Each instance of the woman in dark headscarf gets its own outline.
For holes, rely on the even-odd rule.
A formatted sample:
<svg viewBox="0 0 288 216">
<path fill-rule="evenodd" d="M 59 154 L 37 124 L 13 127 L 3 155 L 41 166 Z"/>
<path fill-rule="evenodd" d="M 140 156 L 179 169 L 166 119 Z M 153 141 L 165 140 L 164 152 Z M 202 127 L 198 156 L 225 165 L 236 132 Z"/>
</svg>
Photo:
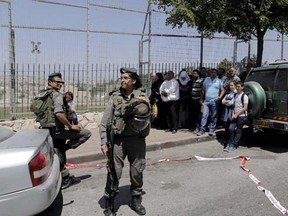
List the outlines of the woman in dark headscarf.
<svg viewBox="0 0 288 216">
<path fill-rule="evenodd" d="M 162 129 L 166 129 L 165 122 L 165 118 L 163 110 L 163 102 L 161 98 L 161 96 L 159 92 L 159 89 L 164 80 L 162 73 L 153 73 L 151 77 L 152 80 L 151 91 L 150 97 L 149 97 L 151 105 L 152 107 L 155 103 L 156 104 L 158 109 L 158 113 L 157 117 L 153 119 L 152 126 L 153 127 Z"/>
<path fill-rule="evenodd" d="M 187 70 L 182 69 L 184 70 L 180 71 L 178 75 L 179 89 L 180 98 L 178 103 L 179 105 L 179 117 L 178 128 L 184 128 L 189 129 L 191 126 L 191 110 L 192 98 L 191 93 L 192 87 L 192 83 L 191 79 L 186 71 Z"/>
</svg>

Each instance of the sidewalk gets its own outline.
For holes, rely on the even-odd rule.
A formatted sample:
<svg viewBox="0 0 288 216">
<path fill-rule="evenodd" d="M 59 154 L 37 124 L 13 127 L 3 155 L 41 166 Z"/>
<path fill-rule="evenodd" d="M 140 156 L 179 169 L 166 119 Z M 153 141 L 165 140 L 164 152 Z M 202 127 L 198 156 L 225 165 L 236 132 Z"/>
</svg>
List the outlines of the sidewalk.
<svg viewBox="0 0 288 216">
<path fill-rule="evenodd" d="M 164 130 L 160 130 L 152 128 L 149 135 L 146 139 L 147 151 L 154 151 L 160 149 L 173 147 L 183 145 L 212 140 L 216 139 L 216 136 L 209 136 L 207 132 L 201 136 L 197 136 L 190 131 L 186 129 L 180 129 L 175 135 L 170 132 L 165 132 Z M 67 162 L 73 164 L 90 162 L 105 159 L 107 158 L 102 154 L 100 147 L 100 138 L 98 128 L 91 129 L 92 135 L 88 141 L 80 146 L 76 149 L 72 149 L 67 152 Z"/>
</svg>

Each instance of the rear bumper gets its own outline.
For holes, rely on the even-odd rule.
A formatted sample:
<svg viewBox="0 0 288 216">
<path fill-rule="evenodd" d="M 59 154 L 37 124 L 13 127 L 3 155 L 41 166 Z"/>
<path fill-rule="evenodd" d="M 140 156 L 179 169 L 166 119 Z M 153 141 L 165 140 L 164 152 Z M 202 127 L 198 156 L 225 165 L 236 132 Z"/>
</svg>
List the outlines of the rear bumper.
<svg viewBox="0 0 288 216">
<path fill-rule="evenodd" d="M 55 153 L 54 157 L 54 161 L 52 169 L 50 175 L 46 181 L 42 184 L 35 187 L 20 191 L 0 196 L 0 202 L 1 216 L 23 216 L 34 215 L 38 213 L 43 211 L 50 206 L 55 199 L 59 192 L 60 191 L 62 179 L 60 171 L 60 165 L 58 156 Z"/>
<path fill-rule="evenodd" d="M 253 125 L 256 130 L 258 129 L 265 128 L 275 130 L 282 132 L 288 133 L 288 122 L 275 120 L 269 119 L 264 119 L 260 118 L 262 119 L 253 119 Z"/>
</svg>

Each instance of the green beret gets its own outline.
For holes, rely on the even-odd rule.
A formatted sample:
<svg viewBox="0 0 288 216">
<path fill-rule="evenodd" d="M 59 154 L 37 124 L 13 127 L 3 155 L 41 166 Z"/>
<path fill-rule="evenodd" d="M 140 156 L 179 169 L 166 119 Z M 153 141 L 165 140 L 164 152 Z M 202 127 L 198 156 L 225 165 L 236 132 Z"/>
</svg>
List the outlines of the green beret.
<svg viewBox="0 0 288 216">
<path fill-rule="evenodd" d="M 120 73 L 133 73 L 137 74 L 137 70 L 134 68 L 121 68 L 120 71 Z"/>
<path fill-rule="evenodd" d="M 62 78 L 62 74 L 59 72 L 54 72 L 50 74 L 49 74 L 48 78 L 50 79 L 57 76 L 61 78 Z"/>
</svg>

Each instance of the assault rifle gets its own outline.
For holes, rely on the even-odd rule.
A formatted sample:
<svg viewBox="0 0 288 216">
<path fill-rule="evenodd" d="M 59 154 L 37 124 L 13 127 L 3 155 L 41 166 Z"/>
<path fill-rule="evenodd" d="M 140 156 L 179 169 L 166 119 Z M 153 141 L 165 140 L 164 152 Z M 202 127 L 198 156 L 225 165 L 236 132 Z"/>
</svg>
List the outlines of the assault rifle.
<svg viewBox="0 0 288 216">
<path fill-rule="evenodd" d="M 116 174 L 114 161 L 113 157 L 114 135 L 111 124 L 108 124 L 106 128 L 107 140 L 107 144 L 106 142 L 108 149 L 107 156 L 108 158 L 106 166 L 108 172 L 105 190 L 105 211 L 113 211 L 106 215 L 115 215 L 114 202 L 115 197 L 118 193 L 119 192 L 118 187 L 118 179 Z"/>
</svg>

